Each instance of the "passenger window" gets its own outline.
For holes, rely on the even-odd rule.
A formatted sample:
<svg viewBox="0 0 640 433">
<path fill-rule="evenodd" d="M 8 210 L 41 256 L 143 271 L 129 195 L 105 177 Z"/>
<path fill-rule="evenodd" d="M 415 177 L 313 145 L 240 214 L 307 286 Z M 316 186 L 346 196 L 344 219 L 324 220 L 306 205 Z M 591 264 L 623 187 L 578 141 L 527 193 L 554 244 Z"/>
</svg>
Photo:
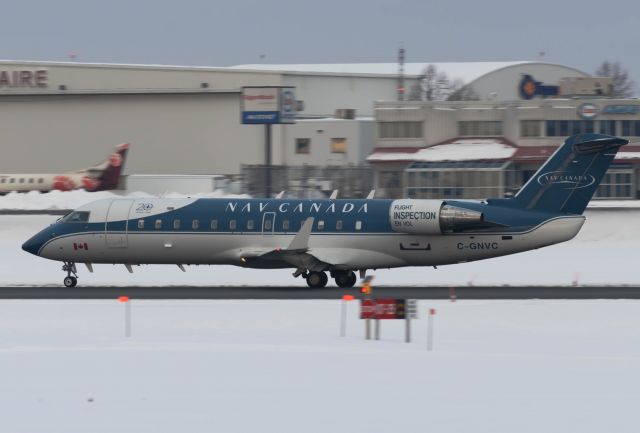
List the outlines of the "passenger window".
<svg viewBox="0 0 640 433">
<path fill-rule="evenodd" d="M 318 221 L 317 229 L 320 230 L 324 230 L 325 224 L 324 220 L 319 220 L 321 221 Z"/>
<path fill-rule="evenodd" d="M 283 230 L 285 231 L 289 230 L 290 225 L 289 220 L 283 220 L 282 227 Z"/>
<path fill-rule="evenodd" d="M 192 222 L 192 229 L 194 230 L 198 230 L 199 226 L 199 220 L 195 219 Z"/>
<path fill-rule="evenodd" d="M 137 225 L 138 229 L 144 229 L 144 221 L 145 220 L 142 219 L 138 220 L 138 224 Z"/>
<path fill-rule="evenodd" d="M 162 221 L 161 219 L 157 219 L 155 222 L 155 228 L 156 230 L 160 230 L 162 227 Z"/>
<path fill-rule="evenodd" d="M 251 219 L 247 221 L 247 230 L 253 230 L 254 228 L 254 220 Z"/>
<path fill-rule="evenodd" d="M 212 230 L 214 231 L 218 229 L 218 221 L 219 220 L 215 219 L 213 220 L 212 220 L 210 225 L 211 229 Z"/>
<path fill-rule="evenodd" d="M 236 229 L 237 224 L 235 219 L 233 219 L 229 221 L 229 229 L 233 231 L 234 230 Z"/>
<path fill-rule="evenodd" d="M 269 220 L 264 221 L 264 230 L 267 231 L 271 231 L 272 229 L 272 225 L 273 221 L 269 219 Z"/>
<path fill-rule="evenodd" d="M 173 224 L 173 229 L 177 230 L 180 229 L 180 219 L 174 219 Z"/>
<path fill-rule="evenodd" d="M 362 228 L 362 221 L 356 221 L 355 226 L 355 230 L 360 231 Z"/>
<path fill-rule="evenodd" d="M 343 228 L 343 221 L 341 220 L 337 220 L 336 223 L 336 230 L 342 230 Z"/>
</svg>

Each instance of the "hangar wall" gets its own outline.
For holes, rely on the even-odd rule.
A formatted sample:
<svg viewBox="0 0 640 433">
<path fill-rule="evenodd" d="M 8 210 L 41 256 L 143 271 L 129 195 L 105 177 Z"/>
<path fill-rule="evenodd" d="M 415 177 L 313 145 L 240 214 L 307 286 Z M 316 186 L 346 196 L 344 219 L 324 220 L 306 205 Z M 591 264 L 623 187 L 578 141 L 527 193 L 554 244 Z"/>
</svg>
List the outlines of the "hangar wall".
<svg viewBox="0 0 640 433">
<path fill-rule="evenodd" d="M 172 94 L 121 94 L 10 96 L 0 96 L 0 117 L 2 124 L 3 155 L 0 159 L 0 172 L 54 172 L 80 169 L 106 159 L 114 146 L 122 142 L 129 142 L 133 145 L 126 164 L 126 172 L 140 174 L 237 174 L 240 164 L 254 164 L 264 162 L 263 148 L 255 143 L 263 143 L 263 128 L 241 125 L 239 119 L 240 93 L 176 93 Z"/>
</svg>

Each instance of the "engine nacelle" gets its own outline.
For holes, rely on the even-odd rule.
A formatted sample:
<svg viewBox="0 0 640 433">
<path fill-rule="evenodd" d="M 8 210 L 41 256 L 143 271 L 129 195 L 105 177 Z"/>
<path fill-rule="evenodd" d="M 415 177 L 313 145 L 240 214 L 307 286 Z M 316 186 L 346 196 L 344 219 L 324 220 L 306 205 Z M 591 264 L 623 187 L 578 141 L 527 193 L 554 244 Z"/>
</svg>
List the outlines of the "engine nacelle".
<svg viewBox="0 0 640 433">
<path fill-rule="evenodd" d="M 480 212 L 449 205 L 443 200 L 426 200 L 402 199 L 392 201 L 389 217 L 392 229 L 397 232 L 416 234 L 438 234 L 472 228 L 483 223 L 484 219 L 483 214 Z"/>
</svg>

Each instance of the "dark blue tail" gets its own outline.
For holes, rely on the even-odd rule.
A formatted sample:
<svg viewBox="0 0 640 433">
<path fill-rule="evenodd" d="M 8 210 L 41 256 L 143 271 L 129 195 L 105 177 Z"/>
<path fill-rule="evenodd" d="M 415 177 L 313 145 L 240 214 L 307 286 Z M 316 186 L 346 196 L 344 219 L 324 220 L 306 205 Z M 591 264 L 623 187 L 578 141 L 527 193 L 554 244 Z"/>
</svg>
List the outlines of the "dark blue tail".
<svg viewBox="0 0 640 433">
<path fill-rule="evenodd" d="M 563 144 L 519 191 L 513 199 L 513 205 L 523 209 L 536 210 L 561 213 L 581 214 L 588 204 L 613 160 L 620 146 L 627 144 L 628 140 L 601 134 L 580 134 L 569 137 Z"/>
</svg>

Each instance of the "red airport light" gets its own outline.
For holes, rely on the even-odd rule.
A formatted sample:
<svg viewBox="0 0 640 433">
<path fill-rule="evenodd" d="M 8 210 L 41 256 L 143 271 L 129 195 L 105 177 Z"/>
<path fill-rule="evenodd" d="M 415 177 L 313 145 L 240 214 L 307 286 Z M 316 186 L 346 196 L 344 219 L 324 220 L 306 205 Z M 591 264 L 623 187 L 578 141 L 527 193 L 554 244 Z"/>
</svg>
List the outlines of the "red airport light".
<svg viewBox="0 0 640 433">
<path fill-rule="evenodd" d="M 129 297 L 127 296 L 120 296 L 118 299 L 119 302 L 124 303 L 129 301 Z"/>
<path fill-rule="evenodd" d="M 436 309 L 432 308 L 429 309 L 429 314 L 431 315 L 435 315 L 436 313 Z"/>
<path fill-rule="evenodd" d="M 352 295 L 343 295 L 342 299 L 345 301 L 350 301 L 354 300 L 354 296 Z"/>
</svg>

